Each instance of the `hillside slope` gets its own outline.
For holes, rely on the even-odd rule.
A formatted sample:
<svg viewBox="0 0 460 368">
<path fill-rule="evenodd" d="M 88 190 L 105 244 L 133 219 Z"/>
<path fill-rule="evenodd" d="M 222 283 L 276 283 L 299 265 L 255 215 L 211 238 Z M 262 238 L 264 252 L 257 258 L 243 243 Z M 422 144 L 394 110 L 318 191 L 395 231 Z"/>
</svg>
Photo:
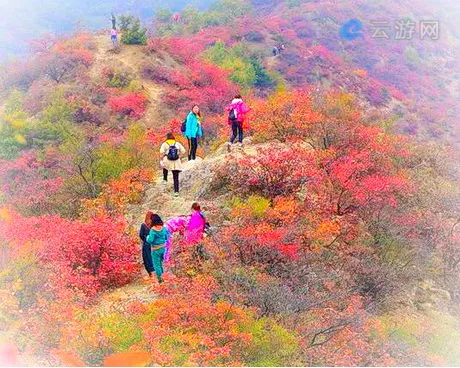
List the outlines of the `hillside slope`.
<svg viewBox="0 0 460 368">
<path fill-rule="evenodd" d="M 3 78 L 5 100 L 1 108 L 0 173 L 0 358 L 4 340 L 24 364 L 103 365 L 106 359 L 164 366 L 356 366 L 459 365 L 459 345 L 460 253 L 458 230 L 459 187 L 443 135 L 452 133 L 447 123 L 439 131 L 431 129 L 438 118 L 445 123 L 457 113 L 450 109 L 456 81 L 446 82 L 447 76 L 429 78 L 439 46 L 415 43 L 416 52 L 406 44 L 379 45 L 367 39 L 350 44 L 338 39 L 340 23 L 353 15 L 346 2 L 230 0 L 219 3 L 209 12 L 185 11 L 181 22 L 172 22 L 169 16 L 154 20 L 158 33 L 150 36 L 146 46 L 124 45 L 114 51 L 106 32 L 39 42 L 30 58 L 10 68 Z M 164 218 L 188 214 L 194 201 L 200 202 L 214 231 L 202 241 L 205 255 L 176 236 L 172 261 L 166 264 L 165 283 L 144 282 L 138 231 L 148 209 Z M 195 164 L 184 161 L 179 198 L 172 195 L 171 182 L 162 186 L 158 150 L 169 131 L 185 144 L 179 126 L 195 102 L 201 106 L 204 133 Z M 229 129 L 225 107 L 238 91 L 252 110 L 245 122 L 245 148 L 226 152 Z M 358 17 L 370 9 L 383 10 L 396 3 L 353 1 Z M 455 64 L 447 53 L 441 55 L 440 72 Z M 272 46 L 285 41 L 282 54 L 273 57 Z M 409 82 L 420 82 L 423 88 L 417 91 Z"/>
</svg>

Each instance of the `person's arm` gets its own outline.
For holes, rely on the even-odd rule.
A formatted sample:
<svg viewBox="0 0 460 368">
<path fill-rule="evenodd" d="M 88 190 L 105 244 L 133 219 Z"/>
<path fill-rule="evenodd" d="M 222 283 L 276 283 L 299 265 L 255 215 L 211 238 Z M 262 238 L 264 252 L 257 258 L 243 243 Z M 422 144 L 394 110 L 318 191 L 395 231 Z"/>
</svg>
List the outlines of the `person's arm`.
<svg viewBox="0 0 460 368">
<path fill-rule="evenodd" d="M 151 231 L 150 229 L 148 236 L 146 237 L 146 241 L 151 244 L 152 244 L 155 239 L 155 234 L 152 229 Z"/>
<path fill-rule="evenodd" d="M 185 155 L 187 151 L 186 150 L 184 146 L 179 142 L 177 142 L 178 150 L 179 148 L 180 156 L 181 156 Z"/>
<path fill-rule="evenodd" d="M 146 238 L 148 234 L 147 234 L 145 225 L 143 224 L 142 223 L 139 234 L 140 239 L 144 242 L 146 242 Z"/>
<path fill-rule="evenodd" d="M 241 108 L 242 106 L 242 110 L 243 114 L 245 114 L 249 112 L 250 110 L 251 112 L 251 108 L 248 108 L 244 103 L 243 101 Z"/>
<path fill-rule="evenodd" d="M 165 227 L 164 226 L 165 236 L 165 244 L 167 244 L 171 236 L 171 234 L 169 230 Z"/>
<path fill-rule="evenodd" d="M 167 155 L 168 150 L 169 148 L 167 143 L 165 142 L 161 145 L 160 150 L 160 154 L 162 159 L 165 155 Z"/>
<path fill-rule="evenodd" d="M 188 138 L 190 138 L 190 136 L 186 134 L 190 134 L 192 125 L 193 123 L 193 118 L 192 113 L 190 113 L 187 115 L 186 124 L 186 132 L 185 130 L 184 135 Z"/>
<path fill-rule="evenodd" d="M 201 211 L 200 210 L 200 215 L 202 219 L 203 229 L 204 232 L 206 228 L 206 219 L 205 214 Z"/>
</svg>

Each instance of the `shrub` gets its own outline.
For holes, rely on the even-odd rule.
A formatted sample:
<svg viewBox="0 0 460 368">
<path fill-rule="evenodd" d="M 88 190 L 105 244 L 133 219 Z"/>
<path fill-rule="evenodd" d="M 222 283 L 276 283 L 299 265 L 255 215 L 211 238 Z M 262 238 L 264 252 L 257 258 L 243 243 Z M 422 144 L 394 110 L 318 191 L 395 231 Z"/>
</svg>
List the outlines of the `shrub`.
<svg viewBox="0 0 460 368">
<path fill-rule="evenodd" d="M 264 35 L 260 32 L 255 30 L 253 30 L 244 35 L 245 39 L 250 42 L 255 42 L 260 43 L 264 41 L 265 39 Z"/>
<path fill-rule="evenodd" d="M 134 78 L 132 74 L 125 70 L 116 70 L 112 68 L 107 67 L 102 71 L 103 76 L 106 80 L 106 86 L 114 88 L 123 88 L 127 87 Z"/>
<path fill-rule="evenodd" d="M 251 343 L 243 351 L 243 359 L 247 366 L 289 366 L 298 364 L 296 357 L 299 351 L 299 342 L 296 336 L 271 320 L 267 318 L 262 318 L 246 326 L 242 326 L 242 331 L 249 333 L 252 337 Z"/>
<path fill-rule="evenodd" d="M 147 38 L 146 34 L 147 32 L 147 28 L 141 27 L 140 20 L 131 16 L 126 16 L 122 15 L 119 19 L 120 23 L 120 28 L 122 32 L 121 38 L 121 42 L 125 44 L 132 44 L 145 45 L 147 42 Z"/>
<path fill-rule="evenodd" d="M 148 101 L 146 97 L 142 94 L 138 93 L 129 93 L 125 95 L 118 97 L 113 97 L 108 100 L 108 104 L 113 111 L 123 116 L 128 116 L 137 119 L 141 118 L 144 115 Z"/>
<path fill-rule="evenodd" d="M 137 246 L 126 232 L 126 225 L 124 221 L 105 218 L 93 218 L 85 222 L 76 221 L 72 222 L 65 220 L 49 218 L 38 222 L 37 226 L 42 227 L 41 231 L 52 235 L 40 241 L 46 241 L 46 245 L 40 255 L 40 260 L 45 263 L 51 271 L 50 281 L 51 289 L 58 295 L 67 289 L 76 290 L 76 297 L 79 291 L 83 296 L 92 297 L 102 291 L 128 283 L 134 278 L 137 267 L 136 256 L 138 252 Z M 54 230 L 59 227 L 58 233 Z"/>
</svg>

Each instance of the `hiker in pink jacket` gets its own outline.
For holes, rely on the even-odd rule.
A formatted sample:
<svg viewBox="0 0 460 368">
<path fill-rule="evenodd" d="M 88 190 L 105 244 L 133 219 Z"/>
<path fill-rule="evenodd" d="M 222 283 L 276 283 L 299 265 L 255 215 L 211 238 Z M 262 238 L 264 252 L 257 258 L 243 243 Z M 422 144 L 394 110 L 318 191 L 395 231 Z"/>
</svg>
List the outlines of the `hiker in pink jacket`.
<svg viewBox="0 0 460 368">
<path fill-rule="evenodd" d="M 206 219 L 198 203 L 193 203 L 192 208 L 192 213 L 185 234 L 184 239 L 186 243 L 189 247 L 193 247 L 193 256 L 197 261 L 210 259 L 204 248 L 203 242 L 205 231 L 207 226 Z"/>
<path fill-rule="evenodd" d="M 239 94 L 234 97 L 231 103 L 226 109 L 228 113 L 228 123 L 232 129 L 232 135 L 228 146 L 229 152 L 231 149 L 231 144 L 233 144 L 237 136 L 241 147 L 243 140 L 243 124 L 245 120 L 247 114 L 251 109 L 246 107 L 244 103 L 240 94 Z"/>
<path fill-rule="evenodd" d="M 193 203 L 192 208 L 192 213 L 185 232 L 184 239 L 187 245 L 191 246 L 196 245 L 202 241 L 206 224 L 206 220 L 204 215 L 201 211 L 200 205 L 197 203 Z"/>
<path fill-rule="evenodd" d="M 171 252 L 172 238 L 172 234 L 176 232 L 180 232 L 183 233 L 187 227 L 190 220 L 190 216 L 178 216 L 172 218 L 165 222 L 164 226 L 166 227 L 169 232 L 170 235 L 166 243 L 166 252 L 164 257 L 165 261 L 169 261 Z"/>
</svg>

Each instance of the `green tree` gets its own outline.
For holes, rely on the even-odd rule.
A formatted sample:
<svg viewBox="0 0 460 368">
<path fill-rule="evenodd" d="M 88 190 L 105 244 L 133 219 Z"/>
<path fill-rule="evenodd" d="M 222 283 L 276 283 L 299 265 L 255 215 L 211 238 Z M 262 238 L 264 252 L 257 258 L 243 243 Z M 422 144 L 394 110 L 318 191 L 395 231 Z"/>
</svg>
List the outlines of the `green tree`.
<svg viewBox="0 0 460 368">
<path fill-rule="evenodd" d="M 252 86 L 260 88 L 268 88 L 272 87 L 276 84 L 267 73 L 258 60 L 258 57 L 253 53 L 248 51 L 249 49 L 244 42 L 237 43 L 231 48 L 226 47 L 224 43 L 219 41 L 206 50 L 203 55 L 206 60 L 220 67 L 231 70 L 230 79 L 234 82 L 238 84 L 243 88 L 248 88 Z"/>
<path fill-rule="evenodd" d="M 16 157 L 20 150 L 28 145 L 27 136 L 30 130 L 30 126 L 27 114 L 23 111 L 22 106 L 24 96 L 23 93 L 17 90 L 13 90 L 10 94 L 5 104 L 4 111 L 0 119 L 0 158 L 5 159 L 12 159 Z"/>
<path fill-rule="evenodd" d="M 145 45 L 147 42 L 147 38 L 146 34 L 147 32 L 147 28 L 141 26 L 140 20 L 130 15 L 123 15 L 119 17 L 120 24 L 120 28 L 122 32 L 121 42 L 125 44 L 136 44 Z"/>
</svg>

